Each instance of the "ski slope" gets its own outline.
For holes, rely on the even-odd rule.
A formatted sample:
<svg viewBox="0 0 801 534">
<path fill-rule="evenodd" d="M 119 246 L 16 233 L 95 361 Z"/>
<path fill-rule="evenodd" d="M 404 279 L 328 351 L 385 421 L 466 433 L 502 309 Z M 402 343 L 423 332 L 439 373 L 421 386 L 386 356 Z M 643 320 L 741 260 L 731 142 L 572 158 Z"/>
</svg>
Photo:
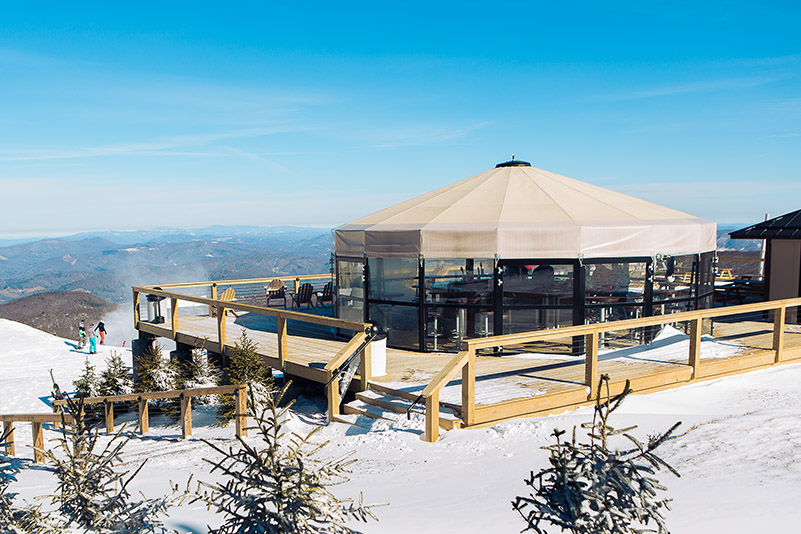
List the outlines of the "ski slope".
<svg viewBox="0 0 801 534">
<path fill-rule="evenodd" d="M 642 396 L 632 395 L 619 411 L 614 426 L 640 425 L 635 434 L 641 437 L 665 429 L 678 420 L 683 422 L 678 437 L 661 447 L 661 456 L 680 471 L 681 479 L 664 472 L 660 477 L 674 501 L 667 518 L 672 533 L 798 532 L 801 510 L 797 503 L 801 485 L 801 364 L 786 365 Z M 568 428 L 591 419 L 592 409 L 582 409 L 562 415 L 508 422 L 484 429 L 446 432 L 436 445 L 421 441 L 422 419 L 376 425 L 370 433 L 335 422 L 318 433 L 319 438 L 332 441 L 324 453 L 334 456 L 355 450 L 357 460 L 350 481 L 333 489 L 338 496 L 357 498 L 361 490 L 367 503 L 389 503 L 375 510 L 381 521 L 354 526 L 367 533 L 470 533 L 519 532 L 525 525 L 511 509 L 511 499 L 527 491 L 523 478 L 546 465 L 546 453 L 539 448 L 549 443 L 553 428 Z M 0 320 L 0 413 L 51 411 L 43 400 L 51 391 L 48 370 L 52 368 L 63 390 L 71 390 L 71 382 L 81 373 L 87 353 L 75 350 L 73 343 L 7 320 Z M 181 441 L 179 427 L 158 416 L 151 421 L 151 434 L 131 441 L 124 455 L 130 469 L 148 459 L 133 488 L 151 496 L 170 492 L 170 481 L 185 485 L 189 478 L 214 481 L 204 460 L 212 453 L 201 437 L 221 444 L 234 443 L 233 429 L 216 427 L 211 411 L 194 412 L 194 436 Z M 221 520 L 200 505 L 175 508 L 167 523 L 181 532 L 205 532 L 205 526 Z M 324 398 L 300 397 L 288 427 L 302 433 L 323 422 Z M 53 478 L 44 470 L 26 470 L 12 489 L 30 501 L 53 487 Z M 26 424 L 17 424 L 17 454 L 30 457 L 30 432 Z M 100 370 L 111 351 L 117 351 L 130 362 L 130 351 L 105 346 L 91 360 Z M 54 444 L 55 431 L 45 431 L 46 444 Z"/>
</svg>

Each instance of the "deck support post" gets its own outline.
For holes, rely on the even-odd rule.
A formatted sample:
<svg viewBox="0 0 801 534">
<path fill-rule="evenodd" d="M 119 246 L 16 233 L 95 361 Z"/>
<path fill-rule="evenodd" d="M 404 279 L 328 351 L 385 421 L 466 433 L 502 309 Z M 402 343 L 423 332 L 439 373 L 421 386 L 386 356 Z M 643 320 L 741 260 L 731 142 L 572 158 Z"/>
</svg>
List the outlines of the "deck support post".
<svg viewBox="0 0 801 534">
<path fill-rule="evenodd" d="M 327 387 L 326 396 L 327 394 L 328 408 L 328 419 L 330 423 L 334 418 L 340 414 L 339 378 L 337 377 L 330 381 Z"/>
<path fill-rule="evenodd" d="M 191 396 L 182 392 L 180 395 L 180 408 L 181 414 L 180 414 L 182 430 L 182 438 L 185 439 L 192 435 L 191 401 Z"/>
<path fill-rule="evenodd" d="M 774 316 L 773 339 L 772 348 L 775 352 L 774 362 L 778 363 L 783 359 L 784 330 L 786 315 L 786 308 L 784 305 L 774 310 Z"/>
<path fill-rule="evenodd" d="M 135 288 L 133 291 L 133 301 L 134 323 L 134 329 L 138 330 L 139 326 L 140 318 L 140 294 Z"/>
<path fill-rule="evenodd" d="M 171 319 L 172 339 L 175 340 L 177 339 L 177 334 L 179 326 L 178 319 L 178 309 L 177 305 L 179 300 L 175 298 L 170 298 L 171 308 Z"/>
<path fill-rule="evenodd" d="M 702 329 L 702 317 L 698 317 L 691 320 L 690 329 L 689 360 L 688 362 L 692 369 L 692 379 L 696 379 L 698 376 L 698 371 L 700 363 L 700 352 Z"/>
<path fill-rule="evenodd" d="M 236 436 L 241 437 L 247 437 L 247 385 L 242 385 L 237 388 L 234 393 L 235 407 L 235 414 Z"/>
<path fill-rule="evenodd" d="M 462 418 L 466 426 L 470 426 L 474 424 L 475 416 L 475 380 L 476 358 L 476 350 L 468 346 L 468 356 L 467 361 L 462 369 Z"/>
<path fill-rule="evenodd" d="M 285 362 L 287 357 L 287 319 L 283 316 L 278 316 L 277 319 L 278 351 L 278 356 L 281 368 L 283 372 Z"/>
<path fill-rule="evenodd" d="M 148 399 L 140 397 L 138 399 L 138 418 L 140 433 L 145 434 L 149 432 L 149 410 Z"/>
<path fill-rule="evenodd" d="M 218 297 L 217 292 L 217 285 L 218 284 L 214 283 L 211 286 L 211 294 L 210 298 L 213 300 L 217 300 Z M 209 305 L 209 317 L 212 317 L 214 313 L 214 307 L 211 305 Z"/>
<path fill-rule="evenodd" d="M 371 343 L 368 343 L 365 347 L 360 360 L 359 370 L 360 380 L 360 391 L 366 391 L 369 386 L 369 382 L 372 372 L 371 360 L 372 356 L 371 349 Z"/>
<path fill-rule="evenodd" d="M 32 422 L 32 442 L 34 450 L 34 463 L 44 463 L 45 456 L 44 451 L 43 426 L 41 422 Z"/>
<path fill-rule="evenodd" d="M 217 316 L 217 324 L 218 336 L 219 350 L 220 354 L 224 356 L 224 346 L 226 342 L 226 310 L 224 306 L 219 306 L 216 308 Z"/>
<path fill-rule="evenodd" d="M 107 433 L 114 433 L 114 407 L 113 402 L 108 400 L 103 400 L 104 407 L 106 430 Z"/>
<path fill-rule="evenodd" d="M 6 434 L 5 456 L 15 456 L 14 428 L 14 421 L 5 421 L 3 426 L 4 434 Z"/>
<path fill-rule="evenodd" d="M 587 397 L 588 401 L 596 398 L 599 379 L 598 374 L 598 361 L 599 331 L 593 331 L 585 336 L 585 384 L 589 390 Z"/>
<path fill-rule="evenodd" d="M 432 443 L 436 442 L 439 437 L 439 392 L 435 391 L 429 396 L 425 398 L 426 408 L 426 416 L 425 441 Z"/>
</svg>

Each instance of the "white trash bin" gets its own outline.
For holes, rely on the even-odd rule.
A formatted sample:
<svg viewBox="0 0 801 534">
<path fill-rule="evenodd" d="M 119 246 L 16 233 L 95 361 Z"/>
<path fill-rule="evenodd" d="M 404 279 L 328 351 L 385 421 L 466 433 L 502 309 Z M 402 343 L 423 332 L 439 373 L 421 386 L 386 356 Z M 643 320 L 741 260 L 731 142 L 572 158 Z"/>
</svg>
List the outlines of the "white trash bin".
<svg viewBox="0 0 801 534">
<path fill-rule="evenodd" d="M 386 334 L 379 334 L 374 337 L 370 344 L 371 350 L 371 373 L 372 377 L 380 377 L 387 374 L 386 367 L 386 342 L 387 338 Z"/>
</svg>

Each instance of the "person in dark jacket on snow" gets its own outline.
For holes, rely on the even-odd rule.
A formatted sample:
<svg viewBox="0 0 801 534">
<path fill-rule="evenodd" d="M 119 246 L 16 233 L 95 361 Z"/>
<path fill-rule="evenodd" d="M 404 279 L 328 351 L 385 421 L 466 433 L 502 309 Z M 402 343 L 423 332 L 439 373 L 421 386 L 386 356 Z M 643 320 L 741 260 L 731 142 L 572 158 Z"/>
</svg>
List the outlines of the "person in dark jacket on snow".
<svg viewBox="0 0 801 534">
<path fill-rule="evenodd" d="M 100 344 L 103 345 L 104 343 L 105 336 L 106 332 L 105 326 L 103 320 L 99 321 L 95 329 L 99 334 L 100 336 Z"/>
</svg>

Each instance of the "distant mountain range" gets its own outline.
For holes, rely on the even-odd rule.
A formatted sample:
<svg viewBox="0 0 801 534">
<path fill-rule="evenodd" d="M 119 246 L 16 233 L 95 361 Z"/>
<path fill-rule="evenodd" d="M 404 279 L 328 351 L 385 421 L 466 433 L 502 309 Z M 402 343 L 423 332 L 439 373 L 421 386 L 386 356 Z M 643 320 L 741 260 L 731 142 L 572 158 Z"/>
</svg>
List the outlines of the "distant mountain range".
<svg viewBox="0 0 801 534">
<path fill-rule="evenodd" d="M 331 235 L 328 229 L 293 227 L 234 227 L 213 226 L 192 230 L 166 229 L 126 232 L 93 232 L 0 247 L 0 303 L 44 291 L 83 291 L 110 302 L 123 302 L 130 299 L 130 287 L 134 285 L 273 276 L 277 275 L 325 273 L 329 270 Z"/>
<path fill-rule="evenodd" d="M 117 303 L 129 301 L 131 285 L 264 277 L 293 274 L 311 274 L 328 272 L 331 247 L 331 235 L 328 229 L 296 227 L 210 226 L 198 229 L 181 229 L 167 228 L 151 230 L 91 232 L 0 247 L 0 303 L 44 291 L 78 291 L 89 293 L 109 302 Z M 758 251 L 761 242 L 757 240 L 730 240 L 727 234 L 746 225 L 719 225 L 717 245 L 719 250 Z"/>
</svg>

